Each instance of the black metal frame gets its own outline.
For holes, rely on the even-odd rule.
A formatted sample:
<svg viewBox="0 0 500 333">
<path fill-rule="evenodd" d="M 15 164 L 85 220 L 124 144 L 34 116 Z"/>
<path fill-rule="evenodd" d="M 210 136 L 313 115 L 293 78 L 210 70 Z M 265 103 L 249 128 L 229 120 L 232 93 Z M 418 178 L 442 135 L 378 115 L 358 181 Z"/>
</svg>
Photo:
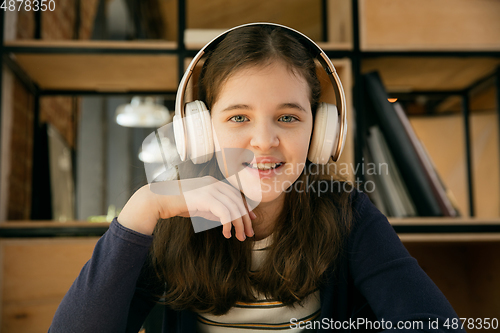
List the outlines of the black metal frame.
<svg viewBox="0 0 500 333">
<path fill-rule="evenodd" d="M 0 227 L 0 237 L 5 238 L 23 238 L 46 237 L 88 237 L 92 236 L 99 237 L 103 235 L 108 229 L 108 224 L 93 223 L 96 225 L 83 227 L 73 226 L 65 226 L 64 223 L 56 223 L 58 224 L 49 228 L 39 227 Z M 444 224 L 424 225 L 394 225 L 393 228 L 399 234 L 412 234 L 416 233 L 423 234 L 451 234 L 470 233 L 474 234 L 483 233 L 500 233 L 500 225 L 496 224 L 487 224 L 480 223 L 471 225 L 448 225 Z"/>
<path fill-rule="evenodd" d="M 3 144 L 2 139 L 2 130 L 3 126 L 2 119 L 3 91 L 3 66 L 4 44 L 4 28 L 5 24 L 4 17 L 5 19 L 4 12 L 0 10 L 0 53 L 1 51 L 0 58 L 0 159 L 2 155 L 2 148 Z M 1 179 L 0 181 L 0 186 L 1 184 Z M 0 168 L 1 170 L 1 166 L 0 164 Z"/>
<path fill-rule="evenodd" d="M 56 95 L 125 95 L 150 94 L 168 95 L 175 94 L 175 91 L 156 91 L 124 92 L 120 91 L 114 92 L 87 91 L 43 90 L 8 56 L 12 53 L 81 54 L 174 54 L 178 56 L 178 74 L 180 79 L 184 70 L 184 62 L 186 58 L 194 56 L 197 52 L 196 50 L 187 50 L 185 46 L 184 32 L 187 25 L 186 18 L 187 0 L 178 0 L 178 21 L 177 48 L 168 50 L 150 49 L 128 49 L 73 47 L 52 47 L 48 48 L 30 47 L 4 47 L 4 12 L 0 10 L 0 92 L 2 87 L 2 75 L 3 63 L 8 66 L 34 96 L 37 102 L 41 96 Z M 500 57 L 500 51 L 466 51 L 462 52 L 442 51 L 385 51 L 381 52 L 365 51 L 360 50 L 359 14 L 358 1 L 352 0 L 353 49 L 349 51 L 325 51 L 330 58 L 347 57 L 351 59 L 351 63 L 354 83 L 353 92 L 353 102 L 356 113 L 357 132 L 355 138 L 355 163 L 361 163 L 366 129 L 365 122 L 364 89 L 362 85 L 361 63 L 365 58 L 397 56 L 402 57 Z M 463 99 L 463 110 L 467 156 L 467 167 L 470 215 L 474 217 L 472 166 L 470 145 L 468 96 L 470 91 L 485 80 L 494 77 L 496 80 L 499 122 L 500 129 L 500 66 L 495 72 L 480 80 L 463 91 L 424 91 L 414 92 L 410 94 L 429 95 L 461 95 Z M 327 0 L 322 0 L 323 13 L 321 18 L 323 37 L 326 38 L 328 33 L 326 7 L 327 9 Z M 41 13 L 35 13 L 35 38 L 41 38 Z M 482 232 L 487 230 L 478 225 L 477 232 Z M 80 22 L 75 22 L 75 29 L 79 29 Z M 0 236 L 6 235 L 4 230 L 0 229 Z M 437 229 L 425 227 L 429 232 Z M 38 101 L 35 113 L 39 114 Z M 33 236 L 38 236 L 39 232 L 34 231 Z M 357 175 L 361 180 L 363 175 Z M 79 13 L 79 8 L 74 9 Z M 88 232 L 82 229 L 82 233 Z M 2 100 L 0 95 L 0 106 Z"/>
</svg>

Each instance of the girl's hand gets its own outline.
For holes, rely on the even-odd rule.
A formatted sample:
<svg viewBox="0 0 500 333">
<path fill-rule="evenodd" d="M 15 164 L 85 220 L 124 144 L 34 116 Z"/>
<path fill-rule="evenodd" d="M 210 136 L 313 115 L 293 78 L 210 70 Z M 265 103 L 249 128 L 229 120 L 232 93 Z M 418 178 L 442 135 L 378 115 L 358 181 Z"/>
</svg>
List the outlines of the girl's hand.
<svg viewBox="0 0 500 333">
<path fill-rule="evenodd" d="M 185 206 L 179 207 L 181 211 L 175 215 L 186 217 L 198 216 L 215 221 L 220 221 L 223 225 L 223 233 L 226 238 L 231 238 L 231 226 L 234 225 L 237 239 L 241 241 L 245 240 L 246 236 L 251 237 L 254 235 L 251 219 L 256 217 L 254 213 L 249 211 L 242 198 L 241 192 L 230 185 L 220 181 L 210 176 L 206 176 L 201 178 L 181 180 L 180 184 L 185 202 Z"/>
<path fill-rule="evenodd" d="M 146 234 L 152 234 L 159 218 L 165 219 L 175 216 L 189 217 L 198 216 L 211 220 L 220 221 L 223 225 L 223 233 L 226 238 L 231 238 L 231 225 L 234 225 L 237 239 L 241 241 L 254 235 L 251 219 L 256 217 L 254 213 L 248 210 L 243 201 L 241 192 L 233 187 L 210 176 L 199 178 L 165 182 L 166 187 L 175 186 L 181 190 L 179 195 L 168 195 L 153 193 L 147 184 L 138 190 L 129 200 L 118 217 L 118 221 L 128 228 Z M 168 193 L 177 191 L 166 191 Z"/>
</svg>

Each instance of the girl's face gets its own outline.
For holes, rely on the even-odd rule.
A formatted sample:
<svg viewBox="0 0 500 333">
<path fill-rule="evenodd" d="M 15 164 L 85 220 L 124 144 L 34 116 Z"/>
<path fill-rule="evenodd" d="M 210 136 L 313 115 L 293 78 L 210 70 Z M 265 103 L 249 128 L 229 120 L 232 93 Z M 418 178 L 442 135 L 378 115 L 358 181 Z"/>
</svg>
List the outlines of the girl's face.
<svg viewBox="0 0 500 333">
<path fill-rule="evenodd" d="M 256 202 L 270 202 L 276 199 L 295 182 L 302 172 L 306 161 L 313 122 L 309 96 L 310 89 L 306 81 L 301 75 L 292 73 L 282 62 L 274 62 L 267 66 L 256 66 L 240 70 L 232 75 L 221 88 L 218 97 L 211 110 L 216 150 L 226 152 L 222 157 L 218 152 L 217 159 L 221 170 L 235 170 L 238 174 L 240 182 L 234 177 L 227 178 L 250 199 Z M 235 174 L 229 171 L 228 175 Z"/>
</svg>

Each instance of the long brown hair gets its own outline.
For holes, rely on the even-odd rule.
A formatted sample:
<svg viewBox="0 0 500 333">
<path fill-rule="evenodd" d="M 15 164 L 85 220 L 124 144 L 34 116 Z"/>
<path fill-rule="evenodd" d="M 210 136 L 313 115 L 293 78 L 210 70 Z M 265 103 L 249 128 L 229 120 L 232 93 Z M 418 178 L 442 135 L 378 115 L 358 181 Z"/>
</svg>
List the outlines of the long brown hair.
<svg viewBox="0 0 500 333">
<path fill-rule="evenodd" d="M 350 228 L 352 216 L 349 194 L 352 189 L 350 183 L 333 179 L 327 172 L 322 172 L 321 167 L 307 161 L 304 170 L 295 183 L 285 193 L 284 206 L 273 227 L 272 240 L 265 259 L 257 272 L 251 272 L 251 253 L 253 242 L 251 237 L 241 243 L 234 235 L 229 239 L 224 238 L 219 227 L 195 234 L 189 218 L 176 217 L 159 221 L 154 232 L 154 238 L 149 257 L 149 265 L 160 284 L 160 291 L 157 298 L 175 310 L 189 309 L 198 312 L 208 312 L 218 315 L 224 314 L 239 301 L 253 301 L 256 290 L 268 298 L 290 305 L 301 301 L 319 287 L 341 253 Z M 199 95 L 210 108 L 216 100 L 222 85 L 237 71 L 250 66 L 264 66 L 275 61 L 281 61 L 287 65 L 290 71 L 305 78 L 310 88 L 311 107 L 314 116 L 321 92 L 313 57 L 303 45 L 281 28 L 257 26 L 238 29 L 228 34 L 206 60 L 201 74 Z M 224 179 L 213 159 L 199 168 L 219 179 Z M 193 176 L 201 174 L 198 170 L 193 172 Z"/>
</svg>

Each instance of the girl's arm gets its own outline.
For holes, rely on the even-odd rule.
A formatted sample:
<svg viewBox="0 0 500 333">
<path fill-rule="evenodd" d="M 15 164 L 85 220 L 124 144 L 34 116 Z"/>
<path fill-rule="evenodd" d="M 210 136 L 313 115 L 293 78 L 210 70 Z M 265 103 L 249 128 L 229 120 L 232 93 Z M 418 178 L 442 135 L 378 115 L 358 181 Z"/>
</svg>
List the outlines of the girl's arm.
<svg viewBox="0 0 500 333">
<path fill-rule="evenodd" d="M 354 223 L 348 246 L 351 272 L 356 287 L 366 299 L 378 319 L 392 322 L 393 329 L 387 331 L 396 332 L 413 332 L 417 331 L 440 332 L 448 331 L 443 325 L 447 321 L 451 324 L 453 318 L 458 318 L 454 310 L 440 290 L 420 267 L 417 262 L 407 251 L 387 219 L 371 202 L 366 194 L 358 191 L 354 196 L 354 203 L 353 207 L 359 214 L 355 213 Z M 409 321 L 415 325 L 422 323 L 421 329 L 397 329 L 397 325 Z M 440 330 L 433 330 L 431 323 L 437 322 Z M 454 331 L 465 332 L 464 330 L 452 330 Z"/>
<path fill-rule="evenodd" d="M 147 255 L 153 237 L 139 233 L 124 227 L 114 219 L 108 231 L 98 240 L 91 259 L 87 262 L 60 304 L 53 319 L 49 332 L 138 332 L 148 313 L 154 305 L 153 301 L 149 300 L 141 293 L 136 293 L 136 284 Z M 128 310 L 133 307 L 133 311 Z"/>
<path fill-rule="evenodd" d="M 159 219 L 168 219 L 174 216 L 199 216 L 225 222 L 223 230 L 231 238 L 231 226 L 234 225 L 238 239 L 244 241 L 246 233 L 250 237 L 253 233 L 249 214 L 244 205 L 239 192 L 230 185 L 217 181 L 212 177 L 203 177 L 195 179 L 184 180 L 179 183 L 183 189 L 194 188 L 181 194 L 164 195 L 153 193 L 147 185 L 136 191 L 128 201 L 118 217 L 111 224 L 109 229 L 97 243 L 91 258 L 85 265 L 58 307 L 49 332 L 137 332 L 154 304 L 145 292 L 140 292 L 141 288 L 135 288 L 153 239 L 153 232 Z M 155 275 L 145 272 L 144 281 Z"/>
</svg>

